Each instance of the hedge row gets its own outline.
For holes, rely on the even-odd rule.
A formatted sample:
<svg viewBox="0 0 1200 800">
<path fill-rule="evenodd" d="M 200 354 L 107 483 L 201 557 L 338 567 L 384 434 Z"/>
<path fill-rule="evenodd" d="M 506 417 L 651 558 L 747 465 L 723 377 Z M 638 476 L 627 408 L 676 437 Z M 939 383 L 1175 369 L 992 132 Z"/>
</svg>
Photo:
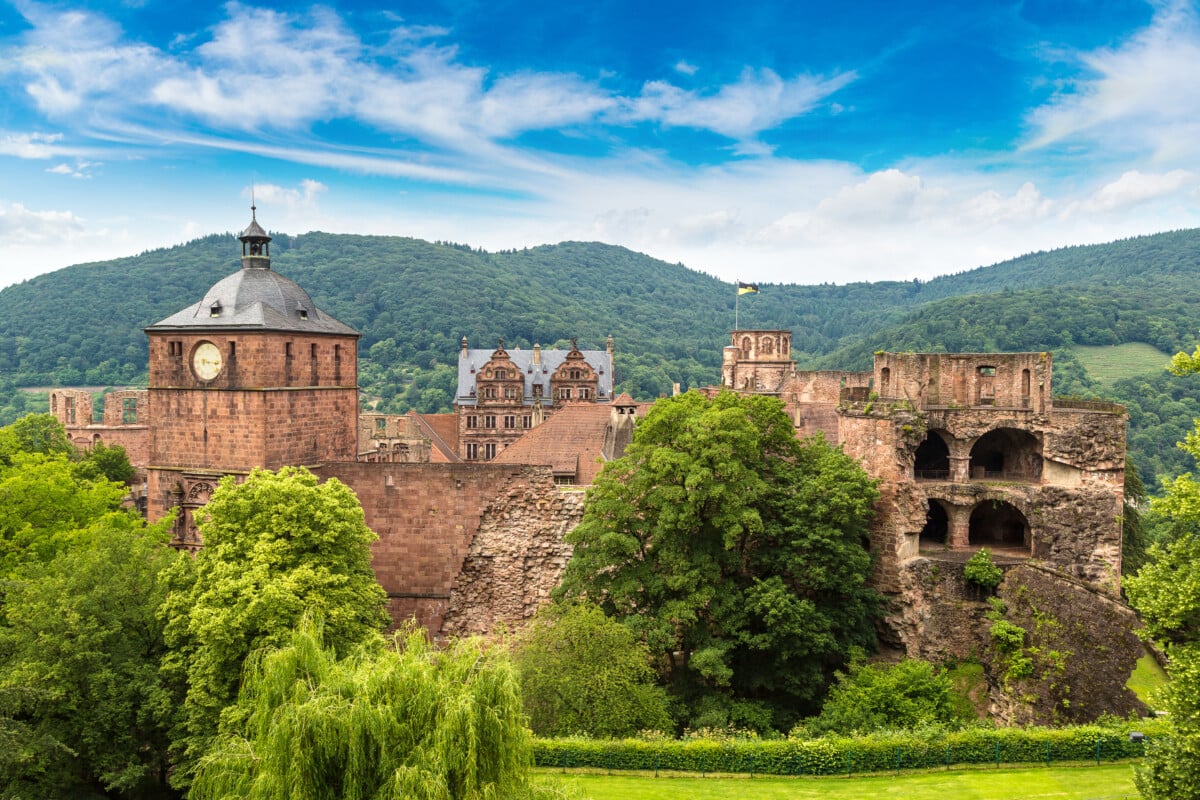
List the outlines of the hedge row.
<svg viewBox="0 0 1200 800">
<path fill-rule="evenodd" d="M 643 740 L 540 739 L 535 742 L 534 754 L 536 766 L 558 768 L 592 768 L 612 770 L 675 771 L 796 775 L 826 775 L 972 764 L 1104 760 L 1108 761 L 1143 756 L 1146 741 L 1132 742 L 1128 733 L 1141 730 L 1148 741 L 1169 734 L 1169 727 L 1164 721 L 1146 720 L 1117 727 L 1096 725 L 1065 728 L 973 728 L 931 737 L 910 731 L 859 737 L 825 737 L 817 739 Z"/>
</svg>

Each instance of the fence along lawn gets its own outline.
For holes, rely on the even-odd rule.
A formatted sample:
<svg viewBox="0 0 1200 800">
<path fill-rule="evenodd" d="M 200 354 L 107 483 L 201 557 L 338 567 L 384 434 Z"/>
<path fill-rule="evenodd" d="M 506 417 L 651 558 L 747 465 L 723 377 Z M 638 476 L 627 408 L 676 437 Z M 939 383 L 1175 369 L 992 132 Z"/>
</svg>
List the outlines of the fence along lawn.
<svg viewBox="0 0 1200 800">
<path fill-rule="evenodd" d="M 1133 785 L 1134 763 L 1095 766 L 977 769 L 844 777 L 767 778 L 757 777 L 683 778 L 569 773 L 565 776 L 553 770 L 539 770 L 538 780 L 559 782 L 572 787 L 589 800 L 720 800 L 802 800 L 807 797 L 828 800 L 945 800 L 1009 800 L 1016 798 L 1067 800 L 1134 800 L 1139 797 Z"/>
</svg>

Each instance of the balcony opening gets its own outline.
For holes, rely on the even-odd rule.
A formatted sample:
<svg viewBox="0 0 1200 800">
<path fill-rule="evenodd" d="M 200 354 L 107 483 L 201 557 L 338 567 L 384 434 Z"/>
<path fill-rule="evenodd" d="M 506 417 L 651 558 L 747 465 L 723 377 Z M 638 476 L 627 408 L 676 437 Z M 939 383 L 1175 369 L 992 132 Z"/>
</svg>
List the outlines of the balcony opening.
<svg viewBox="0 0 1200 800">
<path fill-rule="evenodd" d="M 917 449 L 914 462 L 914 478 L 928 480 L 950 480 L 949 450 L 941 434 L 936 431 L 929 431 L 925 439 Z"/>
<path fill-rule="evenodd" d="M 1040 444 L 1035 436 L 1026 431 L 1007 428 L 999 428 L 982 435 L 972 447 L 970 455 L 970 479 L 975 480 L 998 480 L 1031 482 L 1040 481 L 1042 473 L 1042 461 Z"/>
<path fill-rule="evenodd" d="M 1027 555 L 1031 548 L 1031 536 L 1029 524 L 1022 512 L 1010 503 L 997 500 L 985 500 L 977 505 L 971 514 L 969 524 L 969 542 L 972 547 L 986 547 L 1013 552 L 1018 550 Z"/>
</svg>

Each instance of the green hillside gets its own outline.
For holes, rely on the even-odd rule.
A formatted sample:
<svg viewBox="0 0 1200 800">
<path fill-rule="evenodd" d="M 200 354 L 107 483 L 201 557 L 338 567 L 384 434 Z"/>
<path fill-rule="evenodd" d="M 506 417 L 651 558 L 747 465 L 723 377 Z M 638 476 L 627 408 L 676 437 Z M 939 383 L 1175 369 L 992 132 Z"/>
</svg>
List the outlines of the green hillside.
<svg viewBox="0 0 1200 800">
<path fill-rule="evenodd" d="M 510 347 L 559 346 L 576 336 L 583 347 L 601 347 L 609 333 L 617 340 L 617 385 L 640 399 L 654 398 L 678 383 L 686 388 L 718 382 L 721 353 L 733 324 L 734 292 L 728 283 L 615 246 L 577 242 L 499 253 L 405 238 L 311 233 L 300 236 L 277 235 L 272 245 L 273 267 L 306 287 L 320 306 L 362 331 L 360 382 L 387 410 L 447 410 L 455 381 L 452 365 L 463 335 L 477 348 L 503 338 Z M 934 280 L 809 286 L 761 284 L 761 293 L 741 299 L 741 326 L 792 329 L 795 355 L 802 366 L 866 369 L 875 350 L 985 351 L 1053 350 L 1056 364 L 1055 387 L 1058 394 L 1107 395 L 1131 405 L 1131 448 L 1151 486 L 1155 472 L 1189 467 L 1173 443 L 1191 424 L 1186 382 L 1154 372 L 1161 355 L 1194 346 L 1200 321 L 1200 231 L 1190 230 L 1036 254 Z M 229 233 L 113 261 L 74 266 L 0 290 L 0 418 L 21 411 L 10 399 L 15 386 L 137 383 L 145 377 L 146 341 L 142 328 L 197 300 L 212 283 L 238 268 L 239 245 Z M 1096 370 L 1099 350 L 1129 356 L 1112 371 Z"/>
</svg>

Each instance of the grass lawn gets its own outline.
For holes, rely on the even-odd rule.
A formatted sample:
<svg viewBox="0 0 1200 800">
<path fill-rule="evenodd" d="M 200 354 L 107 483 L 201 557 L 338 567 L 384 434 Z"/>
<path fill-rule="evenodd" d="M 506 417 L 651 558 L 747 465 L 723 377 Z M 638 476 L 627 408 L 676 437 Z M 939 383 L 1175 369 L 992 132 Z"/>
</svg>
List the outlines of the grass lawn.
<svg viewBox="0 0 1200 800">
<path fill-rule="evenodd" d="M 1075 345 L 1072 349 L 1092 377 L 1106 386 L 1111 386 L 1117 379 L 1164 371 L 1172 356 L 1144 343 L 1127 343 L 1113 346 L 1091 346 Z"/>
<path fill-rule="evenodd" d="M 1135 693 L 1141 701 L 1153 708 L 1155 704 L 1151 703 L 1151 692 L 1166 684 L 1168 680 L 1166 673 L 1149 652 L 1144 652 L 1127 683 L 1127 687 Z"/>
<path fill-rule="evenodd" d="M 847 777 L 799 778 L 724 777 L 720 778 L 664 777 L 660 778 L 619 775 L 573 774 L 562 775 L 549 770 L 539 771 L 539 780 L 559 782 L 575 788 L 585 797 L 595 800 L 707 800 L 794 800 L 798 798 L 821 798 L 825 800 L 874 800 L 878 798 L 903 798 L 907 800 L 1009 800 L 1013 798 L 1057 798 L 1063 800 L 1112 800 L 1139 797 L 1133 785 L 1134 763 L 1108 765 L 1042 768 L 960 770 Z"/>
</svg>

